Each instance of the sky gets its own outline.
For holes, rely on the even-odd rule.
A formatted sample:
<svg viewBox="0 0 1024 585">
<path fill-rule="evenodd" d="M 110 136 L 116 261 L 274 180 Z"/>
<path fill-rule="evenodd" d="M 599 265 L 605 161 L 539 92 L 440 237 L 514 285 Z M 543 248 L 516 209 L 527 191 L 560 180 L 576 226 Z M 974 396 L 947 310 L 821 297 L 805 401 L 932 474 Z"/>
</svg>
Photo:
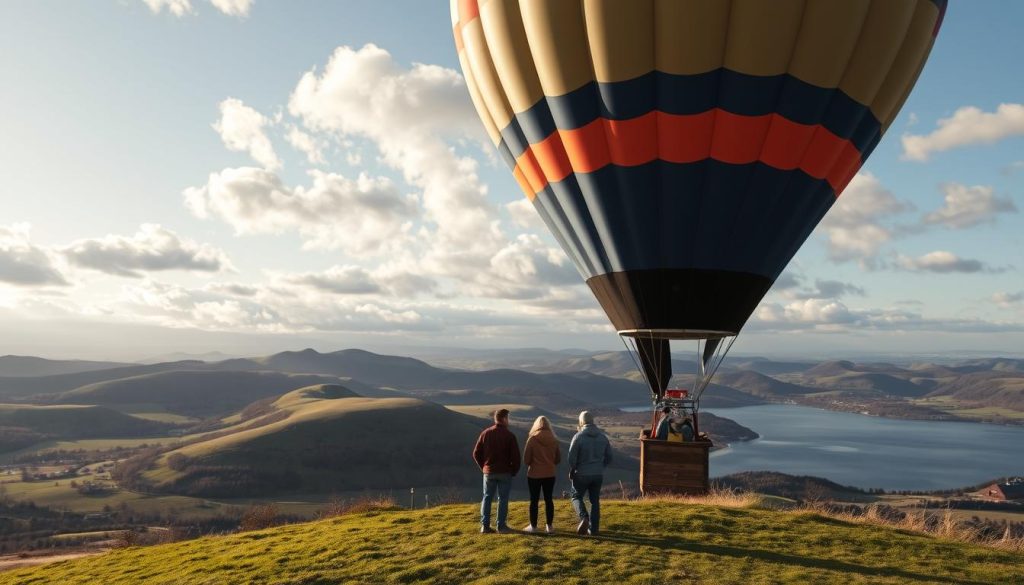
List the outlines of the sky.
<svg viewBox="0 0 1024 585">
<path fill-rule="evenodd" d="M 135 360 L 168 352 L 255 354 L 310 346 L 318 349 L 424 347 L 616 349 L 622 346 L 603 313 L 494 152 L 471 106 L 455 53 L 448 7 L 441 1 L 403 0 L 95 0 L 13 0 L 0 9 L 0 354 Z M 1024 2 L 995 0 L 981 3 L 951 2 L 939 38 L 916 88 L 878 148 L 751 318 L 734 352 L 785 356 L 1017 354 L 1024 352 L 1024 56 Z"/>
</svg>

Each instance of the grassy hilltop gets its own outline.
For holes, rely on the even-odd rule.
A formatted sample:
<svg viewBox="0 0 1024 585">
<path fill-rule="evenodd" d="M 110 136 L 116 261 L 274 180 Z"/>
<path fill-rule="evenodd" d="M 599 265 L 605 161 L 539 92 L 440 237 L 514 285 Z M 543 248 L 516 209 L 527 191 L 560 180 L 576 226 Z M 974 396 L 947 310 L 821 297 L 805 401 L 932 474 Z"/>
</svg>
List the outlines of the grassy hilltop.
<svg viewBox="0 0 1024 585">
<path fill-rule="evenodd" d="M 772 584 L 1016 584 L 1024 582 L 1024 555 L 986 548 L 883 527 L 848 523 L 811 514 L 656 502 L 608 502 L 605 507 L 602 537 L 586 538 L 572 534 L 568 503 L 558 502 L 557 535 L 477 535 L 477 508 L 472 505 L 454 505 L 420 511 L 382 511 L 348 515 L 317 522 L 146 548 L 129 548 L 94 557 L 0 575 L 0 583 L 124 584 L 133 583 L 190 585 L 234 583 L 313 584 L 344 583 L 460 583 L 499 584 L 540 583 L 620 583 L 660 585 L 664 583 Z M 516 527 L 523 525 L 527 506 L 517 502 L 510 513 Z"/>
<path fill-rule="evenodd" d="M 339 385 L 316 385 L 288 392 L 269 405 L 259 427 L 247 420 L 162 455 L 141 472 L 150 489 L 197 496 L 226 497 L 236 494 L 259 495 L 277 493 L 326 493 L 336 490 L 382 489 L 396 485 L 441 485 L 447 483 L 464 484 L 476 471 L 467 462 L 470 450 L 485 421 L 452 411 L 439 405 L 414 398 L 365 398 Z"/>
</svg>

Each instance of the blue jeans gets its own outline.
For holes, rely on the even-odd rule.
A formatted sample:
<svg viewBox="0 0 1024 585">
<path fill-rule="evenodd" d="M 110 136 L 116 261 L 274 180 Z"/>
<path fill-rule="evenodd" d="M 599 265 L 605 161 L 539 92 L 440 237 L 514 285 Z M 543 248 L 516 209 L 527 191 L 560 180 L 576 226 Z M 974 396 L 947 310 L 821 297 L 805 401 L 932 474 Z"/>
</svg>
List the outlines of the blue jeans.
<svg viewBox="0 0 1024 585">
<path fill-rule="evenodd" d="M 508 502 L 511 485 L 511 475 L 507 473 L 483 474 L 483 498 L 481 504 L 481 525 L 490 526 L 491 506 L 496 491 L 498 496 L 497 515 L 497 528 L 507 527 Z"/>
<path fill-rule="evenodd" d="M 571 488 L 570 493 L 572 506 L 579 519 L 589 518 L 590 531 L 594 534 L 598 533 L 600 518 L 600 493 L 604 477 L 600 475 L 593 475 L 585 476 L 577 475 L 571 482 Z M 591 506 L 589 513 L 583 499 L 585 494 L 587 495 Z"/>
</svg>

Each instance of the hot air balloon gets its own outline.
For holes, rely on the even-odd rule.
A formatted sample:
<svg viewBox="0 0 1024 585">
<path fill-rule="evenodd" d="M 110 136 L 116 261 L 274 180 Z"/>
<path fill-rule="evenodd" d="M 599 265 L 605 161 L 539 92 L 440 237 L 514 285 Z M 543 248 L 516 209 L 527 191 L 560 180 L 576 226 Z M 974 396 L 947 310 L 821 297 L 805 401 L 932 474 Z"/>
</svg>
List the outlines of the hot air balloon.
<svg viewBox="0 0 1024 585">
<path fill-rule="evenodd" d="M 618 332 L 632 347 L 656 405 L 669 404 L 696 415 L 701 395 L 740 331 L 768 290 L 871 153 L 905 101 L 927 59 L 945 12 L 946 0 L 450 0 L 455 42 L 472 100 L 494 145 L 553 236 L 575 265 Z M 707 445 L 694 458 L 704 468 L 695 474 L 664 462 L 685 460 L 687 456 L 661 452 L 654 441 L 642 441 L 641 488 L 696 492 L 707 488 Z M 697 380 L 686 394 L 666 392 L 672 375 L 670 340 L 696 341 Z"/>
</svg>

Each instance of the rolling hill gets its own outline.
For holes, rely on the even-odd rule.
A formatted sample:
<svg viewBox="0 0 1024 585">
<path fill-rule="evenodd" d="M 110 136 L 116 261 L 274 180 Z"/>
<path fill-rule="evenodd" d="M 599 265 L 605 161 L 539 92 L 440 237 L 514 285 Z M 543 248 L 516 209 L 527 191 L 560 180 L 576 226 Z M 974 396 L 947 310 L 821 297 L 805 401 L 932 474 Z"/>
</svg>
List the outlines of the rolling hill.
<svg viewBox="0 0 1024 585">
<path fill-rule="evenodd" d="M 30 356 L 0 355 L 0 377 L 34 377 L 77 373 L 108 369 L 128 365 L 123 363 L 76 360 L 53 360 Z"/>
<path fill-rule="evenodd" d="M 966 405 L 990 407 L 1001 407 L 1024 412 L 1024 372 L 1017 372 L 1013 370 L 995 370 L 968 373 L 938 386 L 929 396 L 948 396 Z"/>
<path fill-rule="evenodd" d="M 377 510 L 306 523 L 151 547 L 132 547 L 89 558 L 0 574 L 0 582 L 21 585 L 64 584 L 167 584 L 212 585 L 225 583 L 272 584 L 334 584 L 462 583 L 479 585 L 615 583 L 645 585 L 669 583 L 901 585 L 914 584 L 1010 585 L 1024 582 L 1024 555 L 889 528 L 845 522 L 813 514 L 658 501 L 622 502 L 604 502 L 601 537 L 578 537 L 567 530 L 575 524 L 565 503 L 557 505 L 554 536 L 477 534 L 478 507 L 471 505 L 453 505 L 414 511 Z M 510 514 L 517 528 L 526 521 L 526 503 L 512 504 Z"/>
<path fill-rule="evenodd" d="M 513 396 L 522 391 L 537 391 L 560 394 L 585 403 L 612 403 L 629 404 L 646 399 L 646 391 L 644 387 L 631 381 L 584 372 L 550 373 L 541 374 L 511 369 L 498 369 L 478 371 L 444 370 L 412 358 L 380 355 L 365 351 L 352 349 L 328 353 L 320 353 L 310 349 L 297 352 L 284 352 L 255 360 L 268 369 L 282 371 L 345 376 L 375 386 L 394 388 L 408 392 L 447 390 L 474 390 Z M 221 367 L 228 367 L 230 362 L 221 362 Z"/>
<path fill-rule="evenodd" d="M 52 402 L 63 404 L 83 404 L 104 405 L 113 408 L 130 408 L 134 409 L 152 407 L 166 412 L 195 417 L 209 417 L 229 414 L 263 398 L 277 396 L 297 388 L 317 384 L 338 382 L 338 378 L 312 375 L 286 374 L 276 372 L 204 371 L 189 371 L 185 370 L 155 373 L 95 383 L 52 397 Z"/>
<path fill-rule="evenodd" d="M 931 390 L 931 383 L 916 383 L 912 380 L 922 381 L 921 370 L 908 370 L 889 364 L 857 364 L 847 361 L 833 361 L 819 364 L 798 375 L 802 385 L 817 388 L 878 393 L 884 395 L 910 398 L 923 396 Z"/>
<path fill-rule="evenodd" d="M 166 433 L 170 429 L 170 425 L 134 417 L 105 407 L 72 405 L 46 406 L 11 404 L 0 404 L 0 452 L 12 451 L 39 442 L 56 439 L 115 438 L 150 436 Z"/>
<path fill-rule="evenodd" d="M 161 455 L 142 477 L 153 489 L 190 495 L 219 496 L 244 493 L 248 496 L 278 493 L 346 491 L 409 485 L 417 486 L 460 484 L 478 479 L 476 469 L 466 462 L 470 448 L 487 421 L 448 410 L 442 406 L 413 398 L 364 398 L 339 385 L 318 385 L 293 391 L 276 400 L 265 424 L 249 429 L 246 425 L 216 433 L 212 439 L 202 440 Z"/>
<path fill-rule="evenodd" d="M 719 384 L 725 385 L 751 395 L 763 397 L 784 397 L 812 393 L 816 391 L 815 389 L 781 381 L 753 370 L 726 372 L 719 373 L 715 379 Z"/>
<path fill-rule="evenodd" d="M 168 371 L 210 369 L 210 365 L 197 361 L 176 362 L 146 365 L 134 365 L 74 373 L 26 377 L 0 377 L 0 397 L 13 398 L 24 398 L 36 395 L 47 395 L 58 394 L 94 383 Z M 254 365 L 251 369 L 260 369 Z"/>
</svg>

